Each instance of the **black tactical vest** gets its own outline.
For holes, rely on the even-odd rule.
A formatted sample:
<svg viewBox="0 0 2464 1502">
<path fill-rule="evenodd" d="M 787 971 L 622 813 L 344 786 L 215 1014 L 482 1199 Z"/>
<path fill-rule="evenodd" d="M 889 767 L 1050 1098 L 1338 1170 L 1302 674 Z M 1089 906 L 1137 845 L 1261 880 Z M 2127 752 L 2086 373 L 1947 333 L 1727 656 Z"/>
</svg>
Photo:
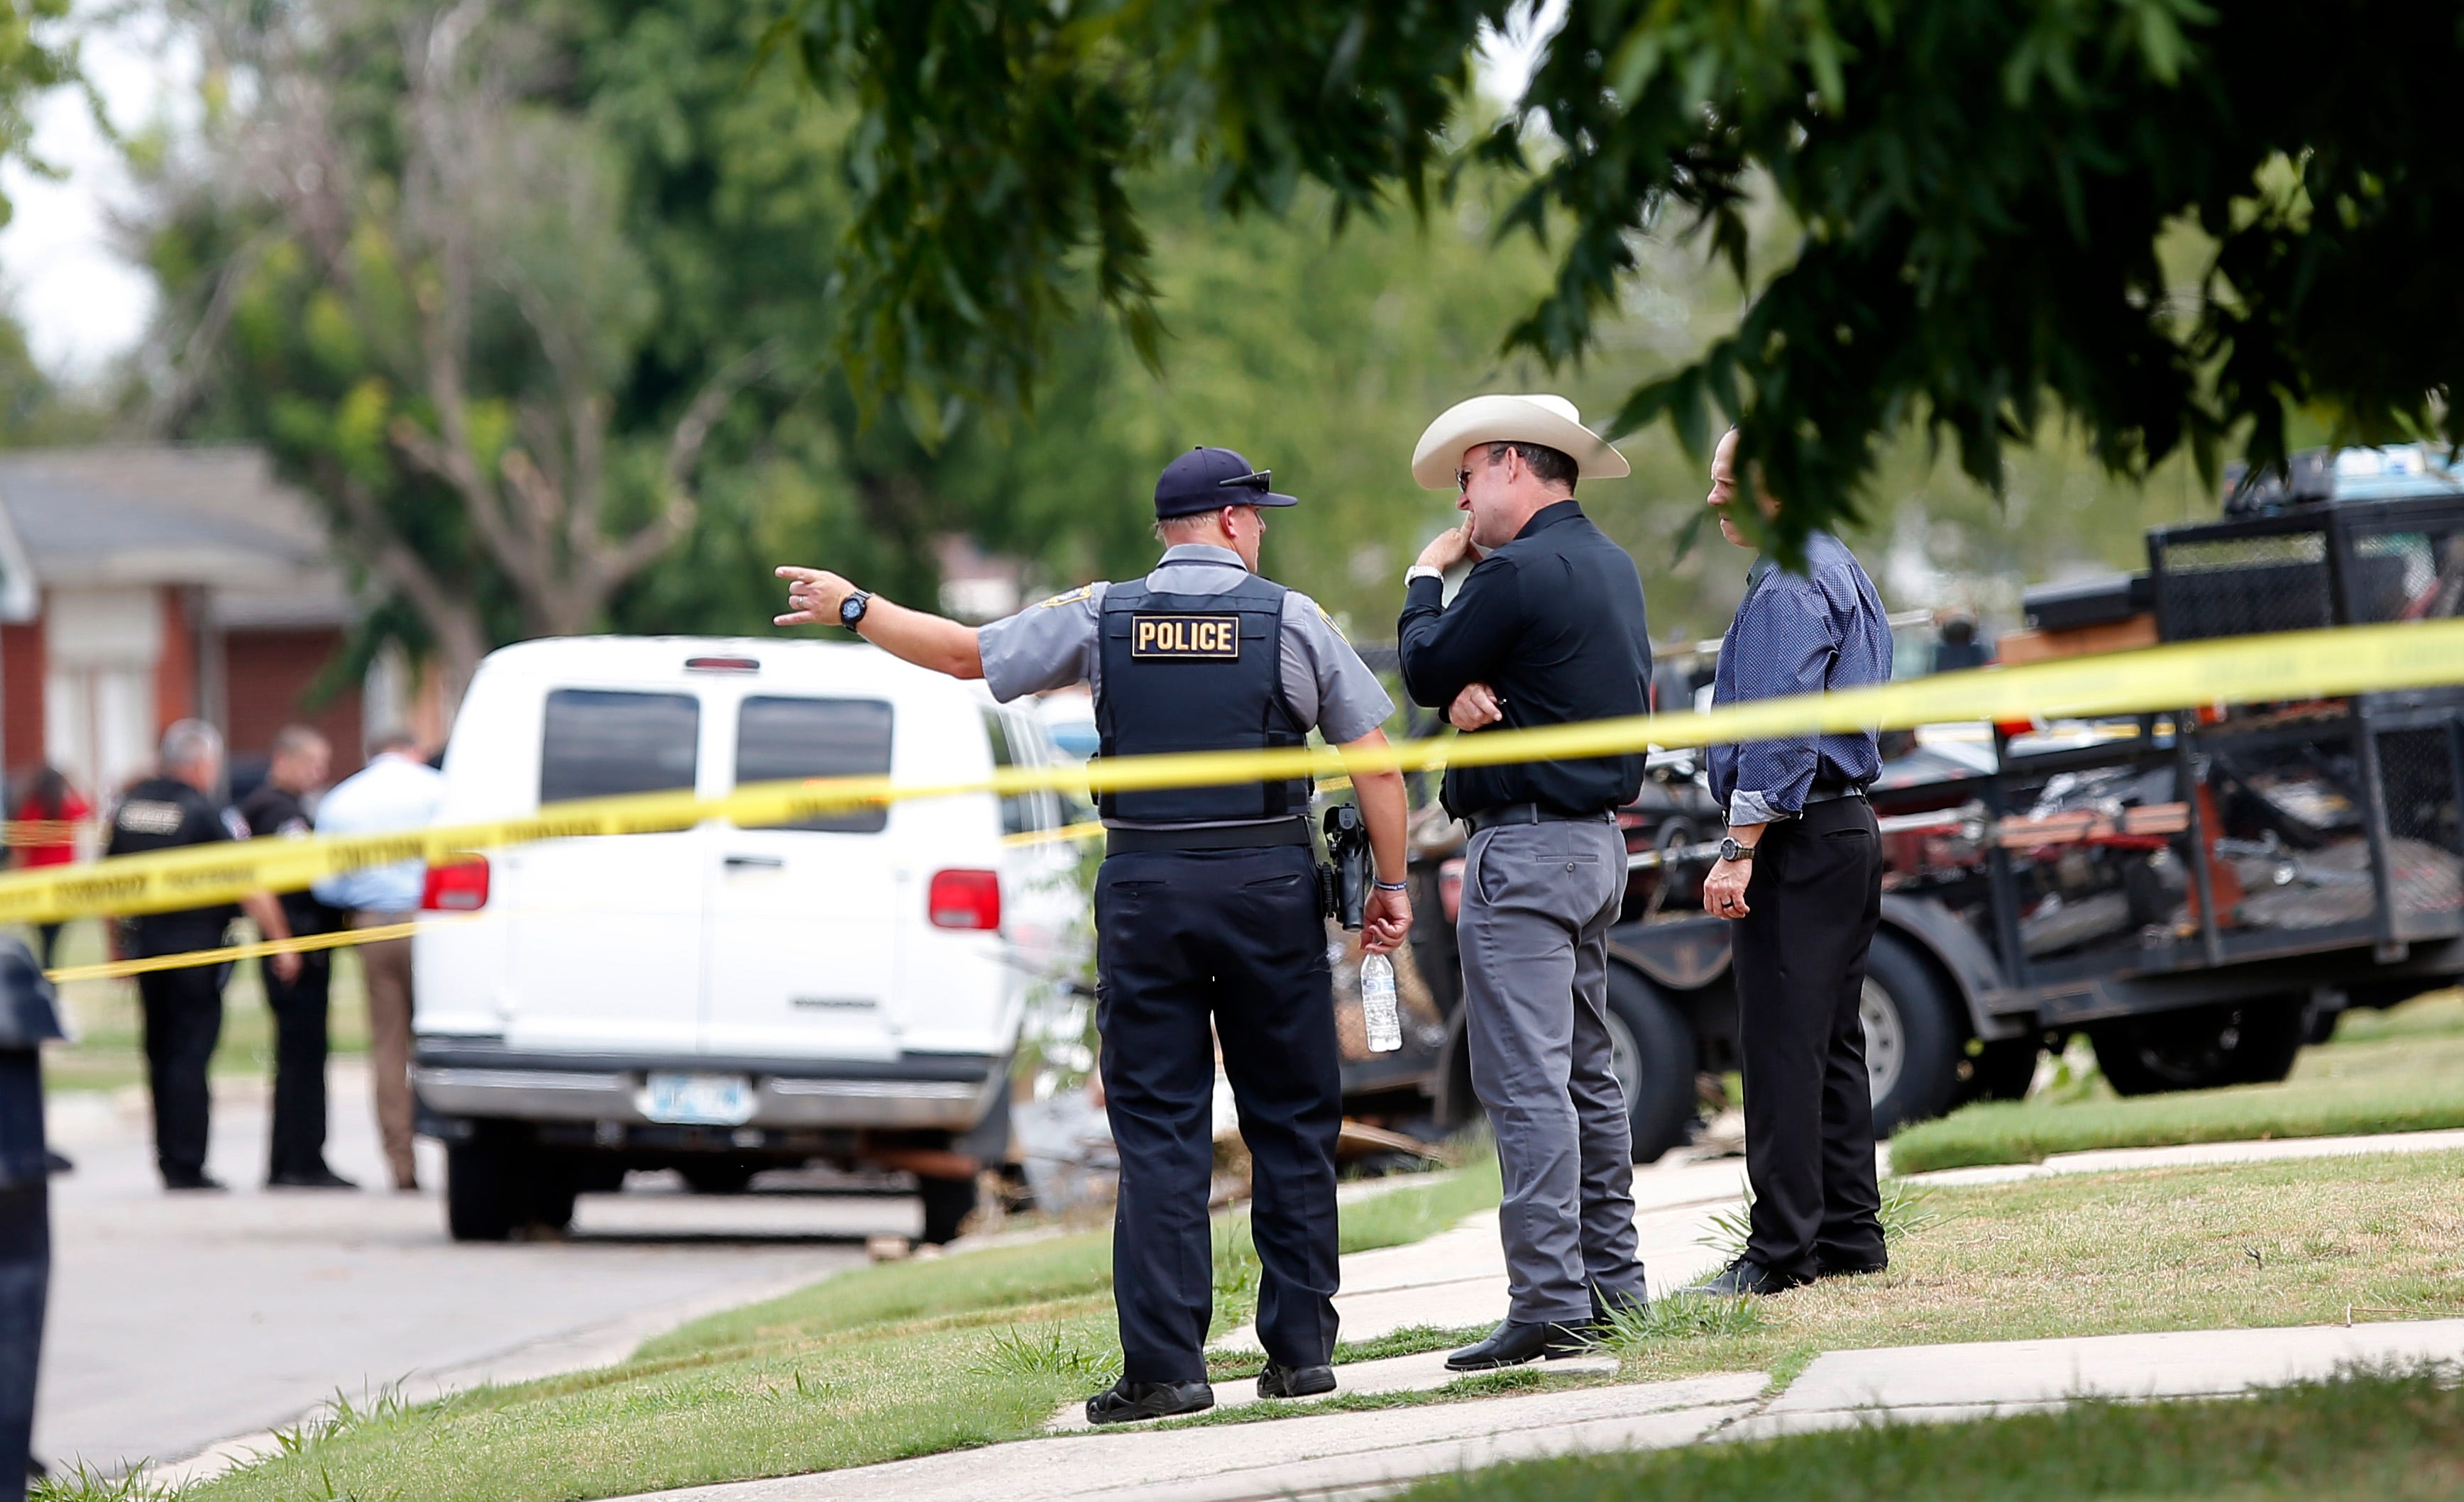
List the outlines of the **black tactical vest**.
<svg viewBox="0 0 2464 1502">
<path fill-rule="evenodd" d="M 1227 592 L 1202 595 L 1151 592 L 1141 584 L 1116 584 L 1107 591 L 1102 603 L 1097 720 L 1103 756 L 1298 747 L 1307 742 L 1283 695 L 1280 635 L 1285 588 L 1254 575 Z M 1219 823 L 1306 816 L 1310 789 L 1305 778 L 1177 789 L 1106 793 L 1098 800 L 1104 817 L 1140 825 Z"/>
</svg>

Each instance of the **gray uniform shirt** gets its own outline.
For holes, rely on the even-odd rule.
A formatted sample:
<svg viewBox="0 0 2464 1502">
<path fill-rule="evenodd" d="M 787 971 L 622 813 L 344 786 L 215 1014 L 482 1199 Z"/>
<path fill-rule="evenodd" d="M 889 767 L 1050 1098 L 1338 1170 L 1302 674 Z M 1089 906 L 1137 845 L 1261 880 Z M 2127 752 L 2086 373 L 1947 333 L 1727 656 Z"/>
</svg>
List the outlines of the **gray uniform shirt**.
<svg viewBox="0 0 2464 1502">
<path fill-rule="evenodd" d="M 1299 726 L 1317 729 L 1331 745 L 1356 741 L 1375 729 L 1393 713 L 1394 704 L 1382 686 L 1317 603 L 1295 590 L 1285 594 L 1279 641 L 1283 693 Z M 1102 601 L 1109 585 L 1099 582 L 1053 598 L 978 630 L 985 684 L 1001 702 L 1083 682 L 1100 696 L 1099 629 Z M 1249 572 L 1232 550 L 1200 543 L 1172 546 L 1145 581 L 1149 590 L 1195 595 L 1219 594 L 1241 583 Z"/>
</svg>

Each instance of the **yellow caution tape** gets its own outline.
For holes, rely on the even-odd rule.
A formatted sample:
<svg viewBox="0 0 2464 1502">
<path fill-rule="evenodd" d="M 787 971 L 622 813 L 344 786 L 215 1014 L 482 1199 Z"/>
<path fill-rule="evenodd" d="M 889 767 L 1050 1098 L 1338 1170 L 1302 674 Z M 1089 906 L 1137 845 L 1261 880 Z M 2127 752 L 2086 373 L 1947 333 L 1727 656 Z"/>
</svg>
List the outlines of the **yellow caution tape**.
<svg viewBox="0 0 2464 1502">
<path fill-rule="evenodd" d="M 412 936 L 421 925 L 417 923 L 400 923 L 271 941 L 253 942 L 210 949 L 60 968 L 45 972 L 55 984 L 121 978 L 155 971 L 209 966 L 274 955 L 338 948 Z"/>
<path fill-rule="evenodd" d="M 962 795 L 1074 789 L 1096 794 L 1455 765 L 1493 765 L 1637 752 L 1652 746 L 1685 747 L 1963 721 L 2013 722 L 2161 711 L 2206 705 L 2291 701 L 2464 684 L 2464 619 L 2325 629 L 2167 645 L 2117 654 L 1968 671 L 1837 693 L 1803 695 L 1715 708 L 1397 743 L 1380 752 L 1348 755 L 1331 747 L 1103 758 L 1083 765 L 1000 769 L 987 779 L 900 785 L 881 777 L 760 784 L 707 800 L 681 791 L 553 804 L 530 816 L 384 835 L 260 838 L 0 875 L 0 922 L 44 923 L 91 914 L 129 914 L 218 905 L 257 890 L 293 891 L 332 874 L 413 860 L 441 864 L 473 852 L 553 839 L 672 831 L 717 819 L 747 827 L 779 826 L 860 806 Z"/>
</svg>

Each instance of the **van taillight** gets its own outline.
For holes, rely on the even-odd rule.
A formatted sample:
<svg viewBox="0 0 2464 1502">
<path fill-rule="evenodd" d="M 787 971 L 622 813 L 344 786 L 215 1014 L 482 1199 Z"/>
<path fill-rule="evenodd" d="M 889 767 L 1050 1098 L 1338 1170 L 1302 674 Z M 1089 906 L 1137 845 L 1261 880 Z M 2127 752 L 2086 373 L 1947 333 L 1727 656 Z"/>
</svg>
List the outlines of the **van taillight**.
<svg viewBox="0 0 2464 1502">
<path fill-rule="evenodd" d="M 473 911 L 485 907 L 490 894 L 490 866 L 485 857 L 470 857 L 428 867 L 420 906 L 423 910 L 453 912 Z"/>
<path fill-rule="evenodd" d="M 1001 900 L 999 875 L 996 871 L 957 869 L 936 872 L 931 882 L 927 909 L 933 925 L 945 928 L 992 930 L 1001 926 Z"/>
</svg>

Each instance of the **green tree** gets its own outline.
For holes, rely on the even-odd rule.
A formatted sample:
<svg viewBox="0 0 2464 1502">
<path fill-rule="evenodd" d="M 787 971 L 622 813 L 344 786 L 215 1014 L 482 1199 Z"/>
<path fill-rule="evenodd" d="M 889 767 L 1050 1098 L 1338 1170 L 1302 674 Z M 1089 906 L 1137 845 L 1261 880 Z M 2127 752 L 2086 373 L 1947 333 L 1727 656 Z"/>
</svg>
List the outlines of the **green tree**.
<svg viewBox="0 0 2464 1502">
<path fill-rule="evenodd" d="M 27 161 L 33 127 L 28 109 L 35 96 L 69 82 L 76 76 L 76 47 L 65 33 L 71 0 L 11 0 L 0 10 L 0 163 Z M 8 223 L 12 207 L 5 192 L 0 192 L 0 227 Z"/>
<path fill-rule="evenodd" d="M 2280 460 L 2297 411 L 2342 439 L 2464 433 L 2450 393 L 2464 352 L 2446 259 L 2464 216 L 2464 161 L 2444 142 L 2464 30 L 2453 7 L 2280 0 L 1726 0 L 1697 5 L 1575 0 L 1520 98 L 1493 116 L 1470 108 L 1473 47 L 1520 9 L 1509 0 L 1396 5 L 1313 0 L 991 0 L 926 7 L 898 0 L 793 0 L 779 31 L 824 89 L 862 112 L 847 143 L 849 359 L 867 389 L 1021 401 L 1081 304 L 1102 305 L 1150 359 L 1159 350 L 1165 262 L 1135 190 L 1144 174 L 1197 162 L 1212 207 L 1232 214 L 1287 214 L 1315 182 L 1349 218 L 1437 199 L 1467 156 L 1521 177 L 1525 190 L 1500 226 L 1550 245 L 1551 284 L 1506 332 L 1506 346 L 1557 365 L 1598 351 L 1653 238 L 1690 233 L 1743 280 L 1758 256 L 1775 266 L 1729 329 L 1627 395 L 1620 428 L 1666 417 L 1689 452 L 1703 452 L 1716 418 L 1737 420 L 1746 454 L 1791 503 L 1780 540 L 1845 517 L 1907 424 L 1930 426 L 1978 483 L 2002 485 L 2005 448 L 2066 419 L 2112 472 L 2136 478 L 2183 450 L 2209 468 L 2219 446 L 2239 440 L 2262 465 Z M 2187 223 L 2208 249 L 2186 297 L 2162 262 L 2165 238 Z M 1758 182 L 1787 209 L 1758 229 L 1749 210 Z"/>
<path fill-rule="evenodd" d="M 580 632 L 603 624 L 614 597 L 694 532 L 701 456 L 740 394 L 782 358 L 778 337 L 741 323 L 662 343 L 660 281 L 633 233 L 631 165 L 568 96 L 576 16 L 550 5 L 500 11 L 478 0 L 285 6 L 174 0 L 209 59 L 202 151 L 155 161 L 150 260 L 166 293 L 162 342 L 175 357 L 152 416 L 161 429 L 258 440 L 328 509 L 340 540 L 390 597 L 370 625 L 432 648 L 456 693 L 489 645 L 516 635 Z"/>
</svg>

